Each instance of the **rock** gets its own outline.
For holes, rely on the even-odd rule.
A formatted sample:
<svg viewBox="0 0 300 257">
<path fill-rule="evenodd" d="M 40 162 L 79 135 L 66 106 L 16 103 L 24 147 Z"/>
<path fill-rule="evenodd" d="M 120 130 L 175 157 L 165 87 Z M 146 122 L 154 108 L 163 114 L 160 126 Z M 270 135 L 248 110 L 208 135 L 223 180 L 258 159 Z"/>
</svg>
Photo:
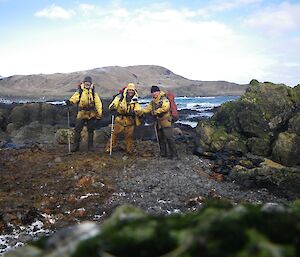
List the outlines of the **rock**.
<svg viewBox="0 0 300 257">
<path fill-rule="evenodd" d="M 247 146 L 251 153 L 255 154 L 256 155 L 264 156 L 266 157 L 270 155 L 271 151 L 271 138 L 267 134 L 263 134 L 259 137 L 252 137 L 247 139 Z"/>
<path fill-rule="evenodd" d="M 272 150 L 272 156 L 274 160 L 283 164 L 287 166 L 291 166 L 300 165 L 300 138 L 297 134 L 285 132 L 284 133 L 280 133 L 278 137 Z"/>
<path fill-rule="evenodd" d="M 300 168 L 293 168 L 284 166 L 278 163 L 276 163 L 266 158 L 265 161 L 261 163 L 259 167 L 251 168 L 249 169 L 245 167 L 240 165 L 236 165 L 232 170 L 230 177 L 240 184 L 245 187 L 251 187 L 255 186 L 264 187 L 274 191 L 280 194 L 284 193 L 288 193 L 294 195 L 295 197 L 300 196 Z"/>
<path fill-rule="evenodd" d="M 0 109 L 0 131 L 3 130 L 1 131 L 6 131 L 7 123 L 7 111 L 4 109 Z"/>
<path fill-rule="evenodd" d="M 43 251 L 40 249 L 34 246 L 29 245 L 29 246 L 24 247 L 16 249 L 18 250 L 7 252 L 9 253 L 5 254 L 5 257 L 25 257 L 23 256 L 30 257 L 38 257 L 43 256 Z"/>
<path fill-rule="evenodd" d="M 260 256 L 287 256 L 296 257 L 298 249 L 299 222 L 300 218 L 298 210 L 300 205 L 297 201 L 287 206 L 269 203 L 261 206 L 252 204 L 242 205 L 233 205 L 225 201 L 216 200 L 203 202 L 203 197 L 197 197 L 187 202 L 191 207 L 199 205 L 203 206 L 200 212 L 194 213 L 179 214 L 161 217 L 149 215 L 139 209 L 129 206 L 122 206 L 116 209 L 113 215 L 99 227 L 96 223 L 86 222 L 70 228 L 61 230 L 48 238 L 44 238 L 34 243 L 35 246 L 29 245 L 8 253 L 8 257 L 25 256 L 79 256 L 142 256 L 147 257 L 158 256 L 187 257 L 198 256 L 200 252 L 204 256 L 254 256 L 253 251 Z M 213 196 L 217 192 L 211 192 Z M 218 194 L 213 197 L 218 198 Z M 25 255 L 20 255 L 21 251 Z"/>
<path fill-rule="evenodd" d="M 21 233 L 20 235 L 19 233 L 18 239 L 20 242 L 25 243 L 33 240 L 33 237 L 30 235 L 25 233 Z"/>
<path fill-rule="evenodd" d="M 54 142 L 55 134 L 55 127 L 47 125 L 40 124 L 38 121 L 36 121 L 22 127 L 11 134 L 12 138 L 12 140 L 16 143 L 22 143 L 27 140 L 29 141 L 44 142 Z"/>
<path fill-rule="evenodd" d="M 70 136 L 70 142 L 73 143 L 74 141 L 74 129 L 58 129 L 55 134 L 55 139 L 58 144 L 68 144 L 68 139 L 69 141 L 68 137 Z"/>
<path fill-rule="evenodd" d="M 300 130 L 300 116 L 298 108 L 300 105 L 300 86 L 293 88 L 288 87 L 282 84 L 274 84 L 270 82 L 260 83 L 256 80 L 252 80 L 244 95 L 239 99 L 235 101 L 222 104 L 208 121 L 200 121 L 196 128 L 196 146 L 201 148 L 206 152 L 211 152 L 223 150 L 236 150 L 244 154 L 249 151 L 253 154 L 267 157 L 271 156 L 274 160 L 290 166 L 299 165 L 300 154 L 299 134 Z M 287 128 L 289 134 L 279 134 L 287 132 Z"/>
<path fill-rule="evenodd" d="M 291 133 L 294 133 L 298 135 L 299 137 L 300 135 L 300 112 L 296 113 L 289 121 L 288 127 L 288 131 Z"/>
<path fill-rule="evenodd" d="M 247 148 L 245 143 L 242 139 L 238 137 L 238 134 L 234 133 L 227 133 L 224 126 L 215 127 L 208 121 L 200 121 L 196 129 L 197 132 L 196 143 L 197 146 L 202 148 L 206 152 L 210 151 L 214 152 L 222 150 L 226 150 L 247 153 Z"/>
</svg>

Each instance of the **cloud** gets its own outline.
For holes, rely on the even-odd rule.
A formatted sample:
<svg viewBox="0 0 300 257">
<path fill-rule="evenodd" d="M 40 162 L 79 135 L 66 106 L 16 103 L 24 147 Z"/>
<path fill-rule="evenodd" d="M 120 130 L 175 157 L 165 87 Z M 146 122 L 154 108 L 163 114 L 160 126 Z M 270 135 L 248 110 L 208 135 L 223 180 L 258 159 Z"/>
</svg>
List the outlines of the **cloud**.
<svg viewBox="0 0 300 257">
<path fill-rule="evenodd" d="M 210 9 L 212 11 L 223 11 L 230 10 L 255 4 L 260 3 L 264 0 L 237 0 L 227 1 L 219 0 L 217 1 L 209 7 L 207 8 Z"/>
<path fill-rule="evenodd" d="M 57 5 L 53 4 L 51 6 L 36 12 L 35 15 L 37 17 L 47 18 L 52 19 L 70 19 L 76 13 L 72 10 L 67 10 Z"/>
<path fill-rule="evenodd" d="M 5 70 L 14 70 L 24 74 L 24 68 L 27 73 L 40 73 L 68 72 L 112 65 L 124 66 L 146 64 L 160 65 L 170 69 L 174 72 L 191 79 L 210 80 L 226 80 L 241 83 L 247 83 L 253 78 L 263 81 L 287 81 L 293 83 L 297 79 L 293 72 L 279 73 L 283 59 L 288 66 L 295 65 L 296 61 L 292 57 L 297 55 L 291 54 L 279 57 L 269 52 L 269 41 L 263 39 L 259 40 L 247 31 L 240 31 L 229 25 L 219 20 L 208 19 L 204 9 L 174 8 L 165 4 L 145 6 L 138 8 L 128 8 L 121 6 L 117 1 L 113 5 L 105 6 L 85 4 L 78 5 L 67 11 L 72 16 L 76 11 L 76 19 L 66 27 L 62 25 L 54 29 L 44 30 L 37 34 L 26 37 L 18 49 L 11 41 L 3 53 L 10 61 L 1 66 L 2 74 L 6 75 Z M 243 1 L 235 1 L 231 8 L 241 5 L 258 3 L 260 0 L 247 0 Z M 284 41 L 275 52 L 282 52 L 286 47 Z M 59 55 L 60 62 L 56 61 Z"/>
<path fill-rule="evenodd" d="M 285 32 L 294 30 L 299 29 L 300 25 L 300 4 L 292 4 L 285 2 L 276 6 L 268 7 L 263 10 L 256 13 L 249 17 L 245 20 L 245 24 L 250 27 L 271 35 L 280 35 Z"/>
<path fill-rule="evenodd" d="M 76 25 L 74 36 L 68 34 L 68 38 L 57 46 L 57 50 L 53 49 L 53 53 L 58 52 L 63 55 L 69 54 L 64 60 L 71 60 L 70 45 L 79 55 L 83 52 L 89 56 L 94 56 L 85 66 L 95 67 L 111 65 L 119 65 L 156 64 L 166 67 L 183 76 L 194 79 L 213 80 L 227 80 L 246 83 L 253 77 L 263 74 L 262 70 L 271 62 L 265 59 L 263 55 L 256 50 L 257 46 L 252 46 L 249 39 L 239 34 L 233 29 L 225 24 L 214 20 L 209 21 L 204 19 L 201 10 L 177 9 L 162 5 L 154 5 L 141 8 L 128 9 L 114 3 L 114 6 L 104 8 L 99 6 L 81 5 L 83 19 L 79 19 L 81 23 Z M 67 50 L 62 51 L 64 45 L 69 45 Z M 63 40 L 63 33 L 56 38 Z M 68 65 L 61 63 L 63 70 Z M 85 41 L 89 37 L 88 48 Z M 56 61 L 55 68 L 59 67 Z M 93 14 L 86 17 L 87 13 Z M 79 33 L 81 37 L 77 38 Z"/>
</svg>

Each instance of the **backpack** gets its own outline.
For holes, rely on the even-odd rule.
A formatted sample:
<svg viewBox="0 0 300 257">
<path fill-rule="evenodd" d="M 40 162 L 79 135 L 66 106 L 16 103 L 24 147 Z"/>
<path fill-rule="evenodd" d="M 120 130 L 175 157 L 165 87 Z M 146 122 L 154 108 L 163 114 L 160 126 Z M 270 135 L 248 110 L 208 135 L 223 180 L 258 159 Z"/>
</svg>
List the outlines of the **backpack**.
<svg viewBox="0 0 300 257">
<path fill-rule="evenodd" d="M 173 92 L 169 91 L 166 94 L 167 97 L 170 103 L 170 110 L 171 116 L 173 121 L 176 122 L 178 120 L 179 116 L 176 103 L 175 102 L 175 96 Z"/>
</svg>

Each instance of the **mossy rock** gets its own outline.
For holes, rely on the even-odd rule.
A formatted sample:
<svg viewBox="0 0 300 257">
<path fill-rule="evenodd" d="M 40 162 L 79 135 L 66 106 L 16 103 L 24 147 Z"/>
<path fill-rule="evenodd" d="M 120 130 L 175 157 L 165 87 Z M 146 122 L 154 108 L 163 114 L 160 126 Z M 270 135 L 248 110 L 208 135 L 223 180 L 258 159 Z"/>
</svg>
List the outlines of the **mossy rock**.
<svg viewBox="0 0 300 257">
<path fill-rule="evenodd" d="M 300 165 L 300 138 L 297 134 L 293 133 L 283 132 L 285 133 L 280 133 L 278 137 L 272 150 L 272 159 L 287 166 L 289 166 Z"/>
<path fill-rule="evenodd" d="M 151 257 L 155 256 L 176 257 L 192 257 L 200 255 L 204 257 L 231 256 L 241 257 L 246 256 L 286 256 L 295 257 L 299 255 L 300 214 L 299 209 L 299 203 L 295 202 L 290 207 L 276 204 L 254 205 L 249 204 L 243 205 L 236 205 L 223 201 L 206 202 L 200 212 L 162 217 L 148 215 L 141 210 L 128 206 L 117 209 L 115 214 L 103 224 L 99 230 L 93 229 L 96 233 L 87 233 L 85 237 L 82 233 L 82 225 L 78 225 L 67 233 L 61 233 L 66 236 L 62 239 L 65 244 L 55 244 L 49 247 L 49 242 L 53 241 L 53 237 L 59 238 L 56 234 L 47 239 L 42 239 L 30 245 L 18 249 L 7 254 L 10 257 L 18 257 L 21 253 L 32 252 L 27 257 L 39 256 L 44 257 L 57 256 L 58 252 L 65 257 L 106 257 L 110 256 L 129 257 Z"/>
<path fill-rule="evenodd" d="M 255 186 L 268 188 L 277 192 L 287 192 L 292 195 L 296 197 L 300 197 L 300 172 L 299 168 L 287 167 L 278 163 L 274 162 L 269 159 L 265 159 L 260 165 L 259 167 L 250 168 L 240 165 L 236 165 L 232 170 L 230 176 L 241 185 L 247 187 L 251 187 Z"/>
<path fill-rule="evenodd" d="M 263 134 L 259 137 L 255 137 L 249 138 L 247 140 L 247 147 L 248 147 L 250 152 L 256 155 L 264 156 L 266 157 L 270 155 L 271 153 L 271 137 L 267 134 Z"/>
<path fill-rule="evenodd" d="M 70 138 L 70 143 L 73 143 L 74 141 L 74 129 L 58 129 L 55 134 L 55 139 L 58 144 L 68 144 L 69 140 L 69 136 Z"/>
<path fill-rule="evenodd" d="M 294 133 L 298 135 L 299 137 L 300 135 L 300 111 L 296 113 L 289 121 L 288 128 L 288 130 L 290 133 Z"/>
</svg>

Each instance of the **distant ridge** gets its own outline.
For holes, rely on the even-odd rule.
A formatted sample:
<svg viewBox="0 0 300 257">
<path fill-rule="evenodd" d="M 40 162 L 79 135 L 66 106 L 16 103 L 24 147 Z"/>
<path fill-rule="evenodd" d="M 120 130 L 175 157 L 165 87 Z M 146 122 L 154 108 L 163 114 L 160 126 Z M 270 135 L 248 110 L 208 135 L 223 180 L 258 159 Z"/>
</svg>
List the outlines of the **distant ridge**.
<svg viewBox="0 0 300 257">
<path fill-rule="evenodd" d="M 151 65 L 139 65 L 137 66 L 130 66 L 126 67 L 114 66 L 105 67 L 88 70 L 69 73 L 42 74 L 28 75 L 18 75 L 2 78 L 0 81 L 0 96 L 18 96 L 59 98 L 71 95 L 75 91 L 77 86 L 83 79 L 87 75 L 91 76 L 96 87 L 96 91 L 103 97 L 110 97 L 116 93 L 121 88 L 131 82 L 135 83 L 137 87 L 140 96 L 145 96 L 149 95 L 151 85 L 157 85 L 164 90 L 172 90 L 178 96 L 203 96 L 226 95 L 240 95 L 244 93 L 248 85 L 241 85 L 234 83 L 223 81 L 210 81 L 190 80 L 174 73 L 164 67 Z"/>
</svg>

